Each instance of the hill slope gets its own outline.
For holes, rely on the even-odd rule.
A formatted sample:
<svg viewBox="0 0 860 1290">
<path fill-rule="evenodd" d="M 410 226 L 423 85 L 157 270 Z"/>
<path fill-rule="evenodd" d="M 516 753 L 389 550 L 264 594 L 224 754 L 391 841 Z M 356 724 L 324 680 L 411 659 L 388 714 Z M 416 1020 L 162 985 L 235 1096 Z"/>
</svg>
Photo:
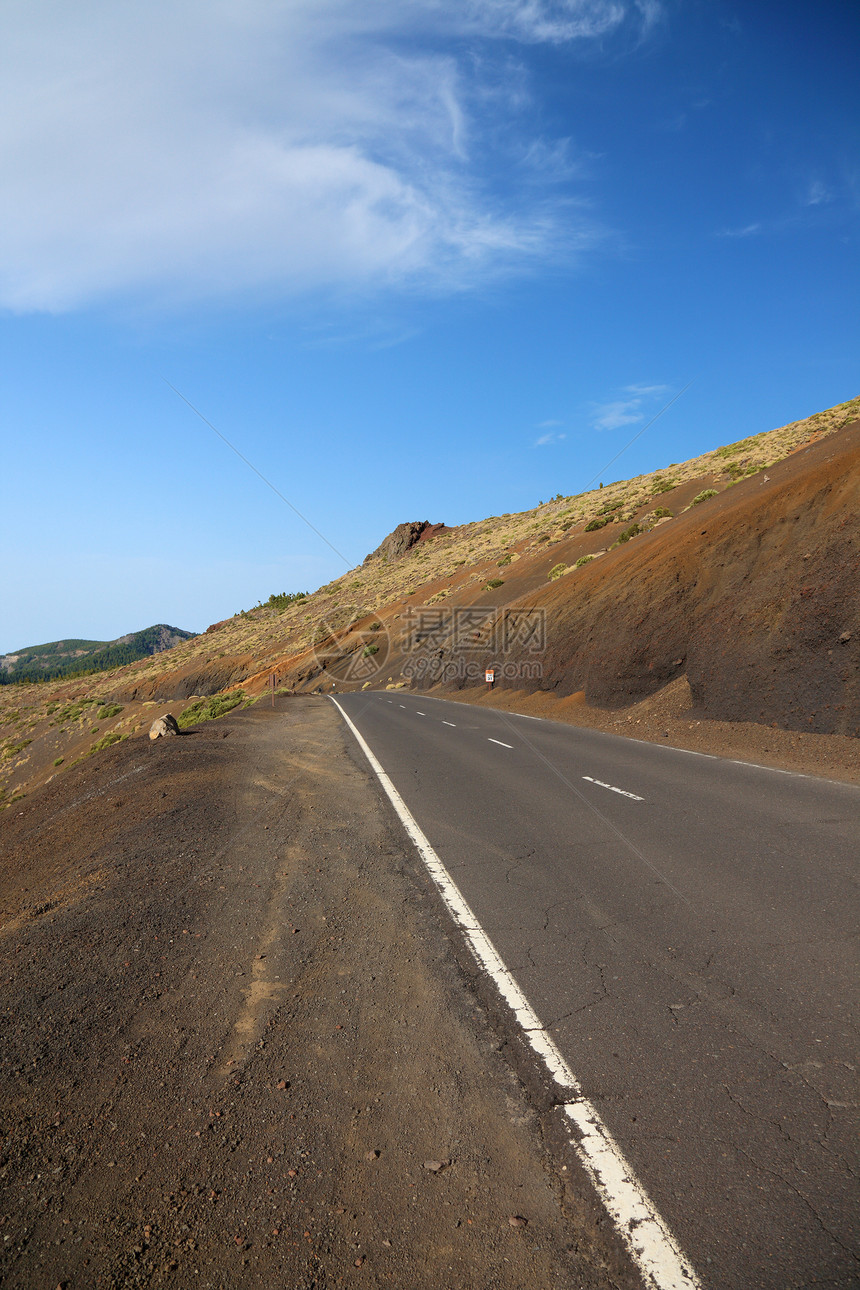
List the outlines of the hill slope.
<svg viewBox="0 0 860 1290">
<path fill-rule="evenodd" d="M 95 679 L 0 688 L 0 800 L 7 802 L 63 765 L 146 728 L 160 703 L 192 708 L 186 721 L 198 719 L 201 697 L 231 691 L 230 702 L 253 701 L 272 684 L 298 692 L 374 686 L 429 688 L 485 702 L 484 667 L 493 664 L 499 676 L 492 702 L 528 703 L 551 715 L 616 713 L 672 695 L 671 706 L 690 715 L 671 735 L 683 740 L 698 722 L 744 722 L 785 732 L 784 749 L 798 749 L 803 739 L 843 740 L 836 774 L 856 766 L 860 717 L 860 398 L 815 416 L 607 488 L 454 528 L 417 522 L 398 526 L 410 539 L 382 544 L 364 563 L 308 596 L 280 597 L 211 627 L 203 635 Z M 505 635 L 507 623 L 542 617 L 542 641 Z M 810 765 L 831 766 L 819 743 Z M 666 737 L 668 706 L 662 705 L 659 737 Z"/>
<path fill-rule="evenodd" d="M 184 641 L 193 639 L 195 634 L 164 624 L 158 624 L 137 632 L 124 635 L 112 641 L 96 641 L 80 639 L 63 640 L 25 648 L 0 657 L 0 684 L 45 680 L 103 671 L 119 667 L 172 648 Z"/>
</svg>

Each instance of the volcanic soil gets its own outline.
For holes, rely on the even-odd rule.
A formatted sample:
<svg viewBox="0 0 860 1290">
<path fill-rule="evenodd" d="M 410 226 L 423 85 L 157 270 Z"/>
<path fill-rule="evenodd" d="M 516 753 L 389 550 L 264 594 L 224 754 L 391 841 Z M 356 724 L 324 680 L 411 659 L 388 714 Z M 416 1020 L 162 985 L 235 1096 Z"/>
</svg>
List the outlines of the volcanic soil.
<svg viewBox="0 0 860 1290">
<path fill-rule="evenodd" d="M 4 1287 L 319 1287 L 603 1287 L 636 1285 L 573 1160 L 554 1139 L 555 1115 L 545 1092 L 520 1082 L 489 1000 L 481 998 L 408 843 L 349 742 L 334 708 L 323 699 L 303 696 L 230 714 L 178 738 L 120 743 L 33 792 L 6 812 L 0 873 L 4 1134 L 0 1174 L 0 1278 Z"/>
</svg>

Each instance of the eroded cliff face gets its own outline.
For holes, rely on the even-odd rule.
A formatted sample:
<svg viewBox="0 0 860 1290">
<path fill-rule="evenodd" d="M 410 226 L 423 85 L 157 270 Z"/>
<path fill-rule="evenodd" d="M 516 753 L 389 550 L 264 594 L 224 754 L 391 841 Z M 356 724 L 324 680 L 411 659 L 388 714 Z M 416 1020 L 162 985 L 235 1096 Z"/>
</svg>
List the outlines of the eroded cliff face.
<svg viewBox="0 0 860 1290">
<path fill-rule="evenodd" d="M 694 702 L 705 715 L 726 720 L 773 723 L 791 729 L 860 736 L 860 422 L 839 435 L 794 455 L 742 490 L 731 490 L 579 571 L 520 601 L 547 610 L 548 641 L 540 687 L 563 695 L 583 690 L 589 702 L 616 707 L 640 700 L 686 672 Z"/>
</svg>

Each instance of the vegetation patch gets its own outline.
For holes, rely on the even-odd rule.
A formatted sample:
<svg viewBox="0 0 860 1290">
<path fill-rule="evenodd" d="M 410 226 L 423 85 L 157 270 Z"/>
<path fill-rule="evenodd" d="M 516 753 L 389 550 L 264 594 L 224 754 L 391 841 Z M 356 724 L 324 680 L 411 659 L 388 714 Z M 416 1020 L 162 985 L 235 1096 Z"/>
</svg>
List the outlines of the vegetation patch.
<svg viewBox="0 0 860 1290">
<path fill-rule="evenodd" d="M 714 489 L 706 489 L 701 492 L 694 498 L 690 504 L 691 507 L 699 504 L 717 495 L 718 490 Z"/>
<path fill-rule="evenodd" d="M 500 587 L 504 585 L 504 580 L 500 579 L 491 579 L 486 585 L 486 589 L 491 590 Z"/>
<path fill-rule="evenodd" d="M 596 558 L 592 555 L 584 555 L 577 559 L 575 563 L 574 568 L 579 568 Z"/>
<path fill-rule="evenodd" d="M 123 706 L 115 703 L 108 703 L 99 708 L 96 714 L 96 720 L 107 720 L 117 715 L 123 711 Z"/>
<path fill-rule="evenodd" d="M 245 701 L 246 697 L 244 691 L 238 690 L 223 694 L 217 694 L 208 698 L 199 700 L 184 710 L 177 719 L 180 728 L 184 728 L 221 717 Z"/>
<path fill-rule="evenodd" d="M 108 733 L 100 740 L 93 744 L 90 750 L 91 753 L 96 753 L 128 738 L 128 733 L 121 734 L 116 731 Z"/>
<path fill-rule="evenodd" d="M 760 434 L 719 448 L 714 451 L 712 455 L 717 458 L 725 459 L 756 447 L 764 436 Z"/>
<path fill-rule="evenodd" d="M 661 494 L 670 491 L 676 487 L 676 483 L 661 476 L 657 476 L 654 480 L 653 485 L 653 492 Z"/>
<path fill-rule="evenodd" d="M 379 652 L 379 646 L 374 643 L 366 645 L 362 653 L 362 657 L 369 657 L 374 655 Z"/>
<path fill-rule="evenodd" d="M 591 520 L 585 527 L 585 532 L 590 532 L 600 530 L 613 521 L 613 515 L 606 515 L 604 516 L 599 516 Z"/>
<path fill-rule="evenodd" d="M 673 518 L 674 514 L 671 510 L 665 507 L 657 507 L 653 513 L 654 519 L 667 518 Z"/>
<path fill-rule="evenodd" d="M 568 571 L 568 566 L 563 563 L 559 563 L 550 570 L 548 574 L 548 579 L 553 580 L 558 578 Z"/>
<path fill-rule="evenodd" d="M 10 743 L 4 746 L 2 753 L 3 760 L 9 760 L 17 755 L 26 747 L 33 742 L 31 739 L 26 739 L 16 743 Z"/>
</svg>

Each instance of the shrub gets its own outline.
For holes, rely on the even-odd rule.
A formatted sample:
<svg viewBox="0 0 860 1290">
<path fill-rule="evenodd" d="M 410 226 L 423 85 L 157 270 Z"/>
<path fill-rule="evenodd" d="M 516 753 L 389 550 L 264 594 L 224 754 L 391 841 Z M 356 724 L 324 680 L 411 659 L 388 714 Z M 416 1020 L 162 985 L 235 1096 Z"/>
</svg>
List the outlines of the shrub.
<svg viewBox="0 0 860 1290">
<path fill-rule="evenodd" d="M 294 593 L 273 593 L 266 602 L 260 602 L 259 607 L 270 607 L 282 611 L 292 604 L 303 602 L 311 593 L 302 591 Z"/>
<path fill-rule="evenodd" d="M 693 506 L 697 505 L 717 495 L 717 489 L 705 489 L 695 497 L 689 505 Z"/>
<path fill-rule="evenodd" d="M 674 513 L 666 507 L 657 507 L 653 513 L 655 519 L 666 518 L 674 518 Z"/>
<path fill-rule="evenodd" d="M 374 643 L 366 645 L 363 651 L 363 657 L 369 657 L 379 652 L 379 646 Z"/>
<path fill-rule="evenodd" d="M 503 567 L 508 565 L 512 562 L 513 558 L 512 554 L 508 553 L 498 561 L 498 566 Z"/>
<path fill-rule="evenodd" d="M 623 504 L 622 500 L 609 504 L 603 507 L 599 513 L 601 515 L 607 515 L 621 508 Z"/>
<path fill-rule="evenodd" d="M 494 589 L 504 585 L 504 580 L 500 579 L 492 579 L 485 585 L 487 590 Z"/>
<path fill-rule="evenodd" d="M 54 767 L 57 767 L 64 763 L 64 759 L 61 755 L 60 757 L 56 758 L 53 763 Z"/>
<path fill-rule="evenodd" d="M 579 568 L 596 558 L 592 555 L 585 555 L 577 559 L 574 568 Z"/>
<path fill-rule="evenodd" d="M 123 709 L 122 705 L 110 703 L 102 706 L 96 713 L 96 720 L 104 720 L 109 719 L 119 714 Z"/>
<path fill-rule="evenodd" d="M 103 750 L 114 744 L 127 739 L 128 735 L 114 731 L 108 733 L 100 740 L 91 746 L 90 752 L 93 753 Z"/>
<path fill-rule="evenodd" d="M 599 516 L 589 522 L 585 527 L 585 532 L 590 532 L 600 530 L 612 521 L 612 515 Z"/>
<path fill-rule="evenodd" d="M 643 531 L 637 522 L 631 525 L 620 534 L 618 539 L 618 543 L 625 543 L 641 533 Z"/>
<path fill-rule="evenodd" d="M 217 694 L 207 699 L 201 699 L 184 710 L 177 719 L 179 727 L 183 728 L 209 720 L 216 719 L 235 708 L 247 698 L 242 690 L 221 694 Z"/>
<path fill-rule="evenodd" d="M 548 579 L 553 580 L 563 575 L 567 570 L 568 566 L 563 563 L 559 563 L 550 570 L 548 574 Z"/>
<path fill-rule="evenodd" d="M 656 493 L 664 493 L 670 491 L 676 487 L 676 483 L 661 476 L 655 478 L 653 485 L 653 491 Z"/>
<path fill-rule="evenodd" d="M 27 746 L 32 743 L 32 739 L 26 739 L 17 743 L 12 743 L 8 744 L 3 748 L 2 755 L 4 759 L 10 759 L 18 754 Z"/>
</svg>

